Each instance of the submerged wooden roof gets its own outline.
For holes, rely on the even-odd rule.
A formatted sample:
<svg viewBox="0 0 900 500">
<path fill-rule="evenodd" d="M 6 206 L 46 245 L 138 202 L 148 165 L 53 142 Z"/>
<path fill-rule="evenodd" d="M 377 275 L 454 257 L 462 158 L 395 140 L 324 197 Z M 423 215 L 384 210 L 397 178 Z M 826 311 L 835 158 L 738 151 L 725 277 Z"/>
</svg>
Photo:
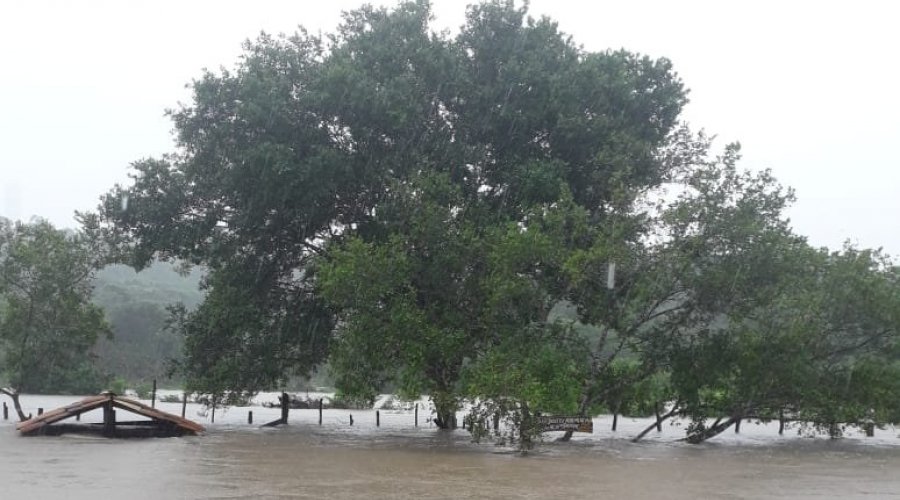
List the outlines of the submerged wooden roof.
<svg viewBox="0 0 900 500">
<path fill-rule="evenodd" d="M 34 433 L 46 426 L 77 415 L 102 407 L 107 404 L 151 419 L 158 422 L 171 424 L 185 431 L 192 433 L 203 432 L 205 428 L 197 423 L 151 407 L 132 399 L 119 396 L 109 392 L 86 398 L 63 407 L 48 411 L 43 414 L 17 424 L 15 428 L 24 434 Z"/>
</svg>

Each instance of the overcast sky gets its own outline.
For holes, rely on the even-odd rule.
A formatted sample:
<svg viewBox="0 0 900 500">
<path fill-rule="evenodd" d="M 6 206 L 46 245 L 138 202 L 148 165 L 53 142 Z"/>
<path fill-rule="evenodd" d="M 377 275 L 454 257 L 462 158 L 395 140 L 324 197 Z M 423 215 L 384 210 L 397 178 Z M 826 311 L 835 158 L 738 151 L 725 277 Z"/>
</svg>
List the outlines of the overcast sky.
<svg viewBox="0 0 900 500">
<path fill-rule="evenodd" d="M 795 229 L 814 244 L 838 249 L 847 238 L 862 247 L 882 247 L 897 258 L 900 254 L 900 107 L 898 51 L 900 47 L 900 2 L 648 1 L 531 0 L 532 15 L 548 15 L 588 50 L 619 48 L 670 59 L 692 93 L 684 117 L 695 127 L 719 136 L 718 147 L 732 141 L 742 142 L 745 168 L 771 168 L 780 181 L 795 188 L 799 199 L 789 213 Z M 231 67 L 240 53 L 242 41 L 261 32 L 293 32 L 298 24 L 328 33 L 339 21 L 340 11 L 360 5 L 359 1 L 70 1 L 0 1 L 0 215 L 18 220 L 40 215 L 60 226 L 74 227 L 73 211 L 93 209 L 99 196 L 117 182 L 125 182 L 129 162 L 172 150 L 171 125 L 162 113 L 190 97 L 184 86 L 204 68 Z M 436 27 L 458 27 L 463 21 L 465 1 L 435 0 Z"/>
</svg>

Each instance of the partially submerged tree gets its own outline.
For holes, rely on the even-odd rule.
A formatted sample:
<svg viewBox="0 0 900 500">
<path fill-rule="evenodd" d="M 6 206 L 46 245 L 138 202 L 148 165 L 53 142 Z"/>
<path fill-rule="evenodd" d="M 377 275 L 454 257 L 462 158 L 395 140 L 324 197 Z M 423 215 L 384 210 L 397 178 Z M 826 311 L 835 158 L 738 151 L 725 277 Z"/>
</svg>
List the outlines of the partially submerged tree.
<svg viewBox="0 0 900 500">
<path fill-rule="evenodd" d="M 782 273 L 780 289 L 740 317 L 729 318 L 718 329 L 706 331 L 689 345 L 673 349 L 672 374 L 683 400 L 682 415 L 692 418 L 687 440 L 699 442 L 714 436 L 744 419 L 773 420 L 785 417 L 807 422 L 835 436 L 840 434 L 838 425 L 859 425 L 890 422 L 895 417 L 897 386 L 890 374 L 896 372 L 896 358 L 889 353 L 900 335 L 900 325 L 897 321 L 897 280 L 881 263 L 880 255 L 848 249 L 838 254 L 803 248 L 792 252 L 797 256 L 791 273 Z"/>
<path fill-rule="evenodd" d="M 663 182 L 669 168 L 655 153 L 665 143 L 685 99 L 685 92 L 667 60 L 654 61 L 625 52 L 588 53 L 579 48 L 548 19 L 533 20 L 510 2 L 493 2 L 471 7 L 461 33 L 455 38 L 429 31 L 430 5 L 404 2 L 392 10 L 365 7 L 346 14 L 344 24 L 326 41 L 302 32 L 290 38 L 263 37 L 248 46 L 235 72 L 207 73 L 194 84 L 194 103 L 173 113 L 180 151 L 172 157 L 135 162 L 134 186 L 114 188 L 104 199 L 100 215 L 111 237 L 137 267 L 155 257 L 176 257 L 211 268 L 207 302 L 181 322 L 188 337 L 186 364 L 196 378 L 208 373 L 235 390 L 255 390 L 273 385 L 290 370 L 306 371 L 321 359 L 330 322 L 323 320 L 315 294 L 318 262 L 358 288 L 372 285 L 365 273 L 355 276 L 336 268 L 347 251 L 404 254 L 417 274 L 405 283 L 409 297 L 392 297 L 388 305 L 399 310 L 377 312 L 406 322 L 401 330 L 389 332 L 384 323 L 357 335 L 352 331 L 371 327 L 373 306 L 334 300 L 340 334 L 334 368 L 349 390 L 371 391 L 375 381 L 404 378 L 404 387 L 430 391 L 442 401 L 440 423 L 458 398 L 458 381 L 464 360 L 478 353 L 487 325 L 479 323 L 476 289 L 488 247 L 480 243 L 498 229 L 519 224 L 537 207 L 551 205 L 566 191 L 598 221 L 628 200 L 614 200 L 613 193 L 625 185 L 641 189 Z M 353 358 L 353 352 L 367 353 L 374 344 L 392 353 L 390 370 Z M 417 191 L 422 182 L 446 184 L 436 199 L 426 199 Z M 276 320 L 286 312 L 319 321 L 320 327 Z M 318 346 L 306 356 L 291 355 L 311 344 Z M 252 313 L 233 319 L 230 311 L 250 308 Z M 260 347 L 268 355 L 243 361 Z M 444 219 L 416 220 L 442 214 Z"/>
<path fill-rule="evenodd" d="M 545 328 L 536 327 L 527 329 L 495 346 L 467 368 L 464 378 L 465 392 L 474 402 L 469 418 L 469 429 L 476 441 L 491 435 L 491 426 L 495 436 L 510 444 L 517 444 L 523 451 L 532 448 L 542 432 L 538 419 L 542 413 L 550 415 L 570 415 L 576 410 L 579 384 L 584 375 L 584 363 L 580 362 L 583 345 L 571 332 L 568 325 L 556 324 Z M 501 420 L 505 423 L 505 433 L 496 427 Z"/>
</svg>

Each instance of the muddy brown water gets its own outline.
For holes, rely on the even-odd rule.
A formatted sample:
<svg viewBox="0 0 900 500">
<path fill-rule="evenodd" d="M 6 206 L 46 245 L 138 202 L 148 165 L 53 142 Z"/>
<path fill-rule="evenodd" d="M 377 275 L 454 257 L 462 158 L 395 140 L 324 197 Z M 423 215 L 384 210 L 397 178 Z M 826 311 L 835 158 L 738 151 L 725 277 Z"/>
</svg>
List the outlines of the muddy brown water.
<svg viewBox="0 0 900 500">
<path fill-rule="evenodd" d="M 611 433 L 607 416 L 595 420 L 595 434 L 579 436 L 573 443 L 546 442 L 526 457 L 494 444 L 473 444 L 464 431 L 440 432 L 421 420 L 417 429 L 409 412 L 381 412 L 381 427 L 375 427 L 374 411 L 326 411 L 321 428 L 314 410 L 291 411 L 291 426 L 265 430 L 246 424 L 246 411 L 253 409 L 256 424 L 277 417 L 278 409 L 230 408 L 201 436 L 180 438 L 113 440 L 90 436 L 19 437 L 10 422 L 0 423 L 0 499 L 121 499 L 356 498 L 707 498 L 732 499 L 795 498 L 900 498 L 900 431 L 892 428 L 879 431 L 874 439 L 854 435 L 842 440 L 797 437 L 796 432 L 780 438 L 771 426 L 744 424 L 741 435 L 729 433 L 699 447 L 678 442 L 683 430 L 669 425 L 660 436 L 653 433 L 648 441 L 634 445 L 626 440 L 649 422 L 641 419 L 620 419 L 619 432 Z M 190 404 L 188 416 L 208 425 L 208 417 L 196 416 L 197 408 Z M 53 403 L 70 400 L 46 398 L 39 402 L 50 408 Z M 180 411 L 180 405 L 159 405 L 168 411 Z M 349 427 L 349 413 L 354 414 L 355 426 Z"/>
</svg>

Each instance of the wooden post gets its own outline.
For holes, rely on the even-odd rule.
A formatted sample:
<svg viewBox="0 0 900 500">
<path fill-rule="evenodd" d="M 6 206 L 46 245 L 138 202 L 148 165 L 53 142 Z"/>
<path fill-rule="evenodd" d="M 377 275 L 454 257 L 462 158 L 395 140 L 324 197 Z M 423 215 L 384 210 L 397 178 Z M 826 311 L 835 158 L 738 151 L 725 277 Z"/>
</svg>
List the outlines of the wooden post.
<svg viewBox="0 0 900 500">
<path fill-rule="evenodd" d="M 617 430 L 618 414 L 617 412 L 614 412 L 613 417 L 612 427 L 612 431 L 616 431 Z"/>
<path fill-rule="evenodd" d="M 113 435 L 115 431 L 115 422 L 116 418 L 115 416 L 115 412 L 113 408 L 111 400 L 104 404 L 103 411 L 104 409 L 103 420 L 103 431 L 104 435 L 108 437 Z"/>
<path fill-rule="evenodd" d="M 662 432 L 662 422 L 660 414 L 660 406 L 658 401 L 654 405 L 655 414 L 656 418 L 656 426 L 657 432 Z"/>
<path fill-rule="evenodd" d="M 76 421 L 80 421 L 80 419 L 81 413 L 78 413 L 75 415 Z"/>
<path fill-rule="evenodd" d="M 215 412 L 217 404 L 216 398 L 213 396 L 211 400 L 212 404 L 211 423 L 215 423 Z"/>
<path fill-rule="evenodd" d="M 414 426 L 418 428 L 418 403 L 415 404 L 414 417 Z M 5 402 L 4 405 L 4 416 L 6 413 L 5 406 Z"/>
<path fill-rule="evenodd" d="M 110 435 L 114 435 L 115 434 L 116 424 L 116 411 L 110 405 L 110 412 L 109 410 L 110 419 L 110 423 L 109 427 Z"/>
<path fill-rule="evenodd" d="M 3 416 L 3 420 L 8 420 L 8 407 L 6 402 L 3 402 L 2 408 Z"/>
<path fill-rule="evenodd" d="M 376 427 L 380 427 L 380 411 L 378 410 L 376 410 Z"/>
<path fill-rule="evenodd" d="M 181 415 L 182 418 L 185 418 L 187 401 L 188 399 L 188 393 L 184 392 L 183 393 L 183 397 Z"/>
<path fill-rule="evenodd" d="M 737 418 L 735 422 L 735 434 L 739 434 L 740 432 L 740 428 L 742 419 L 741 418 Z"/>
<path fill-rule="evenodd" d="M 782 408 L 779 412 L 779 432 L 778 430 L 779 435 L 783 435 L 785 427 L 784 415 L 784 411 Z"/>
<path fill-rule="evenodd" d="M 290 399 L 287 393 L 282 392 L 281 397 L 281 420 L 283 424 L 287 424 L 288 420 L 288 414 L 290 406 Z"/>
<path fill-rule="evenodd" d="M 41 416 L 42 415 L 44 411 L 43 408 L 38 408 L 38 416 Z"/>
<path fill-rule="evenodd" d="M 321 427 L 322 423 L 323 401 L 321 397 L 319 400 L 318 409 L 319 413 L 318 418 L 318 423 Z"/>
<path fill-rule="evenodd" d="M 354 420 L 352 414 L 349 415 L 350 421 L 350 426 L 353 426 Z"/>
<path fill-rule="evenodd" d="M 495 432 L 499 431 L 500 413 L 496 411 L 493 417 L 493 422 L 494 430 Z"/>
<path fill-rule="evenodd" d="M 251 410 L 252 411 L 248 411 L 248 424 L 251 424 L 252 426 L 253 420 L 253 411 Z"/>
<path fill-rule="evenodd" d="M 157 389 L 157 380 L 153 379 L 152 387 L 152 391 L 151 408 L 155 408 L 156 395 Z"/>
</svg>

